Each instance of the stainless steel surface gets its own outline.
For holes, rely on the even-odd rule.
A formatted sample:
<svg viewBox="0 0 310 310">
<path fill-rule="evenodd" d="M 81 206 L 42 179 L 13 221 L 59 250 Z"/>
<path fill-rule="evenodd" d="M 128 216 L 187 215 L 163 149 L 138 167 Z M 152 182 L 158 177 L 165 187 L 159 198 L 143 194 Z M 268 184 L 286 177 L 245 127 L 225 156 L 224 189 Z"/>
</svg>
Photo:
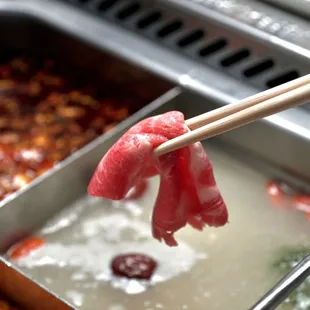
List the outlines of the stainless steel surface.
<svg viewBox="0 0 310 310">
<path fill-rule="evenodd" d="M 305 281 L 308 276 L 310 276 L 310 255 L 308 255 L 275 285 L 272 289 L 255 304 L 250 310 L 272 310 L 277 308 L 303 281 Z"/>
<path fill-rule="evenodd" d="M 220 71 L 233 76 L 244 83 L 260 88 L 270 87 L 270 82 L 275 77 L 291 70 L 296 71 L 296 74 L 302 75 L 309 71 L 309 53 L 307 49 L 301 51 L 297 45 L 293 45 L 277 36 L 275 32 L 267 33 L 260 27 L 254 27 L 246 23 L 237 13 L 243 14 L 250 19 L 255 8 L 250 6 L 253 2 L 231 1 L 224 0 L 214 1 L 154 1 L 150 0 L 140 1 L 109 1 L 114 4 L 106 10 L 101 10 L 96 3 L 101 3 L 91 0 L 74 7 L 83 10 L 95 18 L 99 18 L 126 29 L 165 47 L 173 50 L 178 54 L 188 57 L 199 63 L 213 67 Z M 250 73 L 246 71 L 267 60 L 272 61 L 271 67 L 266 68 L 259 73 Z M 153 11 L 159 14 L 156 20 L 144 27 L 139 27 L 139 21 L 150 16 Z M 209 47 L 219 39 L 224 40 L 224 46 L 220 47 L 206 55 L 205 47 Z M 118 14 L 125 8 L 130 9 L 134 2 L 138 7 L 124 19 L 118 18 Z M 258 2 L 260 12 L 275 12 L 280 15 L 284 13 Z M 224 59 L 245 50 L 246 54 L 237 57 L 232 64 L 222 63 Z M 290 27 L 290 33 L 294 38 L 301 33 L 299 30 L 294 32 Z M 288 14 L 281 17 L 287 21 L 292 17 Z M 172 25 L 177 22 L 177 27 L 170 29 L 168 25 Z M 307 28 L 308 23 L 301 20 Z M 160 30 L 165 30 L 162 34 L 158 35 Z M 248 8 L 244 14 L 243 8 Z M 239 9 L 236 13 L 235 7 Z M 69 3 L 68 0 L 61 0 Z"/>
<path fill-rule="evenodd" d="M 181 53 L 175 48 L 165 48 L 155 40 L 150 40 L 150 36 L 143 36 L 132 31 L 132 26 L 129 22 L 120 26 L 114 23 L 111 18 L 107 20 L 66 4 L 54 1 L 34 0 L 0 0 L 0 27 L 13 30 L 0 33 L 2 48 L 11 48 L 31 46 L 38 48 L 48 46 L 52 46 L 51 50 L 64 57 L 64 61 L 79 62 L 86 55 L 92 55 L 93 61 L 89 61 L 88 57 L 80 64 L 81 68 L 94 67 L 100 63 L 101 51 L 104 50 L 129 63 L 141 67 L 174 83 L 178 83 L 182 88 L 173 89 L 121 125 L 116 135 L 109 134 L 95 141 L 60 164 L 56 168 L 34 182 L 27 188 L 11 196 L 7 201 L 0 203 L 0 244 L 3 250 L 11 243 L 21 238 L 40 225 L 68 203 L 84 194 L 91 172 L 102 155 L 127 127 L 150 113 L 158 113 L 175 107 L 190 117 L 225 104 L 231 103 L 257 92 L 268 75 L 251 84 L 243 78 L 237 78 L 241 69 L 224 70 L 218 66 L 216 59 L 210 60 L 210 66 L 203 64 L 188 51 Z M 224 143 L 236 145 L 241 151 L 253 155 L 274 168 L 273 175 L 281 175 L 285 178 L 295 178 L 304 189 L 309 190 L 310 168 L 308 162 L 310 151 L 310 114 L 302 109 L 292 109 L 220 137 Z M 303 45 L 310 42 L 302 31 L 302 42 L 290 42 L 287 36 L 278 37 L 274 34 L 244 22 L 236 21 L 229 11 L 225 12 L 220 8 L 214 9 L 215 0 L 204 7 L 197 1 L 181 1 L 146 1 L 167 9 L 173 18 L 172 10 L 183 13 L 183 17 L 190 15 L 197 19 L 197 25 L 204 23 L 219 35 L 226 35 L 230 38 L 236 37 L 237 50 L 242 46 L 240 39 L 249 36 L 248 45 L 260 56 L 273 55 L 282 66 L 297 68 L 302 74 L 309 71 L 309 51 Z M 59 196 L 58 181 L 66 178 L 68 186 Z M 46 203 L 43 210 L 38 200 L 38 196 L 43 196 Z M 293 19 L 297 26 L 304 25 L 301 21 Z M 257 56 L 249 61 L 254 64 Z M 165 47 L 173 44 L 168 40 Z M 253 0 L 247 4 L 256 5 Z M 74 53 L 68 53 L 73 47 Z M 271 74 L 278 74 L 277 70 Z M 192 19 L 187 22 L 192 23 Z"/>
<path fill-rule="evenodd" d="M 11 264 L 7 262 L 0 257 L 0 289 L 1 293 L 5 293 L 5 295 L 18 304 L 26 309 L 39 310 L 69 310 L 73 308 L 46 290 L 40 285 L 30 279 L 22 273 L 12 268 Z"/>
<path fill-rule="evenodd" d="M 269 4 L 274 5 L 280 8 L 282 8 L 290 12 L 298 14 L 307 18 L 309 18 L 310 16 L 310 2 L 307 0 L 299 0 L 295 1 L 287 0 L 261 0 L 264 2 Z"/>
<path fill-rule="evenodd" d="M 239 49 L 246 43 L 259 57 L 272 55 L 279 64 L 280 69 L 260 75 L 255 79 L 258 86 L 269 77 L 274 76 L 290 68 L 296 68 L 304 74 L 310 70 L 309 51 L 305 49 L 300 53 L 300 46 L 293 45 L 268 33 L 245 24 L 222 13 L 211 10 L 207 7 L 202 6 L 197 1 L 146 1 L 142 3 L 151 10 L 155 11 L 161 8 L 167 19 L 145 31 L 138 31 L 134 25 L 140 15 L 134 16 L 123 22 L 117 21 L 113 14 L 117 12 L 116 8 L 109 13 L 98 15 L 84 11 L 76 7 L 55 2 L 46 3 L 52 6 L 43 12 L 39 9 L 34 10 L 41 16 L 53 20 L 66 29 L 71 20 L 79 20 L 79 24 L 74 24 L 75 32 L 100 46 L 107 48 L 131 61 L 138 62 L 149 69 L 178 83 L 185 89 L 201 94 L 206 98 L 211 99 L 215 106 L 232 103 L 247 96 L 259 92 L 260 87 L 250 86 L 248 79 L 237 79 L 243 67 L 243 63 L 228 70 L 219 67 L 212 56 L 209 61 L 204 62 L 198 61 L 192 52 L 200 43 L 194 44 L 194 48 L 188 48 L 182 53 L 175 47 L 176 37 L 168 38 L 159 42 L 155 37 L 156 29 L 163 26 L 170 19 L 180 18 L 184 20 L 185 30 L 175 35 L 179 36 L 192 29 L 206 29 L 207 36 L 210 31 L 213 37 L 228 37 L 235 49 Z M 243 131 L 236 130 L 222 137 L 252 152 L 257 152 L 267 160 L 272 161 L 285 170 L 291 171 L 302 178 L 309 179 L 310 175 L 308 160 L 309 149 L 308 145 L 310 124 L 310 113 L 301 108 L 296 108 L 273 116 L 246 127 Z M 56 18 L 62 14 L 67 16 L 65 24 Z M 57 16 L 45 16 L 50 12 L 61 12 Z M 255 63 L 256 57 L 248 61 Z M 231 46 L 228 51 L 231 52 Z"/>
<path fill-rule="evenodd" d="M 183 0 L 179 1 L 173 0 L 163 0 L 187 7 L 193 10 L 198 11 L 202 14 L 210 15 L 207 10 L 208 9 L 215 13 L 214 18 L 217 18 L 216 13 L 226 16 L 228 18 L 222 22 L 230 24 L 234 27 L 239 27 L 240 31 L 244 31 L 256 37 L 259 37 L 267 42 L 269 41 L 285 50 L 309 57 L 309 40 L 310 34 L 308 29 L 309 25 L 309 21 L 303 19 L 256 0 L 188 0 L 190 1 Z M 294 1 L 276 0 L 273 2 L 279 2 L 287 6 L 290 1 L 290 7 L 303 7 L 306 11 L 309 5 L 304 5 L 307 1 L 302 0 Z"/>
<path fill-rule="evenodd" d="M 209 32 L 212 36 L 215 28 L 216 37 L 228 39 L 233 48 L 228 45 L 227 52 L 239 51 L 245 48 L 251 53 L 246 59 L 226 68 L 219 66 L 221 71 L 229 73 L 245 82 L 260 88 L 270 87 L 269 81 L 275 76 L 280 76 L 287 71 L 294 70 L 300 75 L 306 74 L 309 70 L 309 51 L 308 46 L 304 46 L 309 42 L 308 34 L 309 23 L 299 18 L 283 12 L 274 8 L 256 1 L 240 0 L 230 0 L 190 1 L 182 0 L 178 1 L 172 0 L 162 0 L 162 2 L 171 4 L 183 11 L 187 15 L 200 17 L 206 24 L 207 41 Z M 274 65 L 272 68 L 254 76 L 244 76 L 245 69 L 260 63 L 267 59 L 273 61 Z M 303 43 L 296 43 L 295 40 L 299 40 Z M 219 56 L 223 59 L 223 54 Z"/>
</svg>

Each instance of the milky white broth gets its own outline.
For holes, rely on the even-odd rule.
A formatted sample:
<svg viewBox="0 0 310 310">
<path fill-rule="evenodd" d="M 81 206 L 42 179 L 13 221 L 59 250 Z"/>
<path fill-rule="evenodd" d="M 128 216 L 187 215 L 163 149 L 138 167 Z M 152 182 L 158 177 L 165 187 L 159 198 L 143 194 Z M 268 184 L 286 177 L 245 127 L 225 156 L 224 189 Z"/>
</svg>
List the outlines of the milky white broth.
<svg viewBox="0 0 310 310">
<path fill-rule="evenodd" d="M 48 223 L 37 235 L 44 236 L 48 244 L 26 258 L 18 261 L 18 265 L 27 273 L 53 291 L 80 309 L 99 310 L 151 310 L 159 309 L 180 310 L 184 309 L 203 310 L 247 309 L 281 277 L 271 266 L 282 247 L 303 245 L 310 246 L 310 224 L 301 213 L 279 210 L 271 204 L 265 192 L 266 176 L 252 169 L 208 144 L 208 153 L 213 165 L 217 182 L 229 209 L 229 224 L 222 228 L 206 228 L 204 232 L 199 232 L 187 227 L 175 235 L 181 245 L 177 248 L 170 248 L 151 239 L 149 218 L 155 199 L 158 183 L 156 178 L 151 180 L 149 189 L 139 201 L 125 203 L 118 203 L 86 197 L 68 208 L 59 216 Z M 152 285 L 141 282 L 115 279 L 110 275 L 109 263 L 112 256 L 127 251 L 136 251 L 148 254 L 158 260 L 160 266 L 155 273 Z M 293 309 L 287 305 L 281 309 Z"/>
</svg>

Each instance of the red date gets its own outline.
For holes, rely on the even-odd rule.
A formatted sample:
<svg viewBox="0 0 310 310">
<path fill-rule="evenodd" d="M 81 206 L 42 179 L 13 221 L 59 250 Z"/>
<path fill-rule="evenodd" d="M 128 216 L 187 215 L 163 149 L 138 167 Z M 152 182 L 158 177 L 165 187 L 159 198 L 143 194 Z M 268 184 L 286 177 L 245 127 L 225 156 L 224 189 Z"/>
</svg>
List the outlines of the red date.
<svg viewBox="0 0 310 310">
<path fill-rule="evenodd" d="M 129 253 L 131 254 L 125 254 L 117 256 L 112 260 L 111 266 L 114 276 L 124 277 L 130 279 L 137 279 L 150 280 L 157 266 L 157 262 L 148 256 L 141 254 Z"/>
</svg>

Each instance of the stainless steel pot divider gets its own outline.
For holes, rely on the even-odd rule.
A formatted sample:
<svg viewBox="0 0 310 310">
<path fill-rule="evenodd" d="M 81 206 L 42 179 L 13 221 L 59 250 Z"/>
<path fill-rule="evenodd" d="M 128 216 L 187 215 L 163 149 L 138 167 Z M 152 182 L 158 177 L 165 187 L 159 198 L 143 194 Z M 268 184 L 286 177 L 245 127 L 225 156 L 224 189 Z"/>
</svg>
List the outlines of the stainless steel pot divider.
<svg viewBox="0 0 310 310">
<path fill-rule="evenodd" d="M 277 308 L 297 287 L 303 283 L 310 274 L 310 255 L 308 255 L 300 262 L 288 273 L 265 295 L 252 307 L 248 310 L 272 310 Z"/>
<path fill-rule="evenodd" d="M 79 40 L 90 43 L 98 49 L 110 52 L 131 63 L 138 64 L 149 71 L 174 83 L 180 85 L 184 75 L 192 82 L 180 86 L 187 91 L 179 95 L 179 88 L 171 91 L 160 99 L 159 103 L 152 103 L 157 108 L 166 102 L 174 105 L 175 98 L 182 97 L 179 107 L 191 117 L 193 112 L 197 114 L 243 98 L 263 89 L 272 87 L 310 72 L 309 31 L 301 32 L 296 40 L 292 40 L 292 29 L 307 29 L 310 23 L 257 1 L 241 1 L 242 11 L 235 1 L 224 1 L 231 6 L 218 6 L 219 0 L 177 0 L 146 0 L 142 1 L 116 0 L 27 0 L 22 1 L 0 0 L 0 12 L 3 18 L 0 22 L 14 24 L 9 20 L 15 14 L 16 19 L 27 16 L 34 21 L 51 25 Z M 245 129 L 225 135 L 222 141 L 232 143 L 274 165 L 275 171 L 279 170 L 279 174 L 289 171 L 295 171 L 303 187 L 309 191 L 310 168 L 309 164 L 310 106 L 306 104 L 303 108 L 290 110 L 253 125 L 252 130 Z M 307 256 L 249 310 L 271 310 L 280 305 L 310 274 L 310 256 Z M 24 210 L 25 201 L 31 198 L 28 191 L 24 191 L 14 196 L 6 205 L 0 202 L 1 211 L 12 221 L 0 227 L 0 237 L 11 230 L 14 224 L 18 224 L 17 219 L 24 219 L 31 210 Z M 102 145 L 98 142 L 90 147 L 99 149 L 88 162 L 82 162 L 85 166 L 85 172 L 100 157 Z M 39 183 L 48 186 L 56 180 L 51 172 L 47 177 L 31 185 L 34 190 L 39 190 Z M 74 161 L 61 165 L 62 173 L 68 172 L 77 162 L 81 154 L 77 153 Z M 25 228 L 31 229 L 37 225 L 32 218 Z M 198 101 L 195 110 L 188 106 L 188 101 Z M 248 12 L 246 20 L 240 15 L 245 8 Z M 85 188 L 85 184 L 76 184 L 77 191 Z M 253 132 L 260 135 L 262 141 L 253 138 Z M 208 107 L 202 103 L 206 98 L 211 99 Z M 19 40 L 24 38 L 14 37 L 12 44 Z M 263 22 L 268 17 L 269 21 L 268 27 Z M 30 22 L 25 19 L 25 25 L 29 28 Z M 284 24 L 278 23 L 283 19 L 288 21 Z M 34 205 L 32 211 L 38 213 Z M 139 120 L 140 114 L 134 120 Z"/>
</svg>

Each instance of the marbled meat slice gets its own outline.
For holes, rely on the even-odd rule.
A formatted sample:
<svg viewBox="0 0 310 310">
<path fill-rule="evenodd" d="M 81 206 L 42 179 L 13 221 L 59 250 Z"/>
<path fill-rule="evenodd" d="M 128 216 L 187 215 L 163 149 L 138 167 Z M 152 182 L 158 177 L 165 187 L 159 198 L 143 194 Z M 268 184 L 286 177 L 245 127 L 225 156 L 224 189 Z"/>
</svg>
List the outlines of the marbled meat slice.
<svg viewBox="0 0 310 310">
<path fill-rule="evenodd" d="M 88 193 L 93 196 L 114 200 L 120 200 L 124 199 L 129 190 L 143 179 L 160 174 L 160 185 L 152 219 L 152 226 L 153 236 L 161 242 L 162 238 L 169 246 L 176 246 L 177 244 L 173 234 L 188 223 L 196 229 L 202 230 L 205 224 L 215 227 L 224 226 L 228 220 L 228 213 L 225 204 L 216 184 L 212 166 L 201 144 L 197 143 L 162 156 L 156 158 L 153 154 L 153 150 L 158 146 L 168 140 L 190 131 L 185 124 L 183 113 L 176 111 L 172 111 L 159 116 L 151 117 L 140 122 L 126 132 L 122 138 L 117 142 L 113 146 L 102 159 L 97 168 L 88 187 Z"/>
</svg>

